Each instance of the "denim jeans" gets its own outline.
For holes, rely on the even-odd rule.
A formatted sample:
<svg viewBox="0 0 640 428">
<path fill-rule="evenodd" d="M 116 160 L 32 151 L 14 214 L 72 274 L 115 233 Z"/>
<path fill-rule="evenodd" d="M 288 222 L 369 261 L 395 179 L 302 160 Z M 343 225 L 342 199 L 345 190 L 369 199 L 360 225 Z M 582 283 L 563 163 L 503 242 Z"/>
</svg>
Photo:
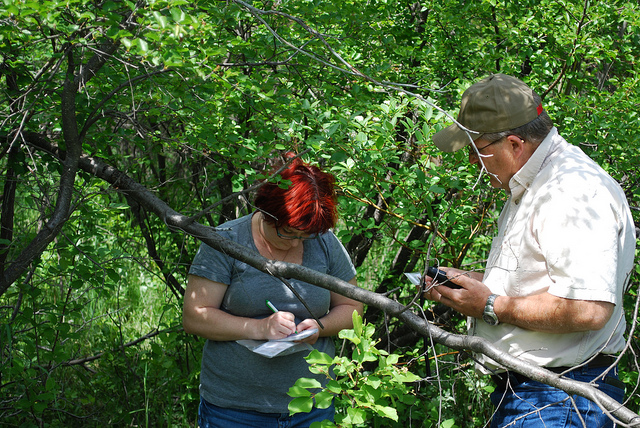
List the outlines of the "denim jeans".
<svg viewBox="0 0 640 428">
<path fill-rule="evenodd" d="M 561 390 L 533 380 L 528 380 L 513 387 L 509 386 L 506 390 L 498 388 L 491 395 L 491 400 L 497 409 L 492 419 L 491 428 L 501 428 L 505 427 L 514 428 L 563 428 L 568 427 L 613 428 L 613 423 L 602 410 L 593 402 L 583 397 L 574 395 L 570 398 L 568 394 Z M 564 374 L 565 377 L 584 382 L 590 382 L 604 371 L 608 367 L 583 367 Z M 624 390 L 600 380 L 597 383 L 599 389 L 618 401 L 622 402 L 624 398 Z M 612 369 L 607 377 L 618 379 L 617 370 Z M 580 417 L 576 411 L 576 406 L 579 411 Z"/>
<path fill-rule="evenodd" d="M 308 413 L 298 413 L 292 416 L 287 413 L 265 413 L 243 410 L 227 408 L 222 408 L 209 403 L 201 398 L 198 415 L 199 428 L 308 428 L 312 422 L 318 421 L 329 420 L 334 421 L 334 416 L 335 410 L 333 404 L 328 409 L 320 409 L 314 408 Z"/>
</svg>

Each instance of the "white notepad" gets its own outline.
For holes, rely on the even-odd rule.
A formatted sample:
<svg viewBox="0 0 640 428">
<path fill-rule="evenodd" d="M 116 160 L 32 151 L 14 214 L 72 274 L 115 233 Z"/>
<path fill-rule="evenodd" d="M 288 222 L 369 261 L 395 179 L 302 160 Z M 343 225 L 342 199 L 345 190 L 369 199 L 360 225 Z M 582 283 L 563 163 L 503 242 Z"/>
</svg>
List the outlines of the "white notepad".
<svg viewBox="0 0 640 428">
<path fill-rule="evenodd" d="M 313 350 L 313 347 L 307 343 L 295 342 L 309 337 L 318 332 L 318 329 L 315 328 L 292 334 L 284 338 L 266 341 L 264 340 L 238 340 L 237 343 L 256 353 L 265 357 L 270 358 L 287 355 L 306 350 Z"/>
</svg>

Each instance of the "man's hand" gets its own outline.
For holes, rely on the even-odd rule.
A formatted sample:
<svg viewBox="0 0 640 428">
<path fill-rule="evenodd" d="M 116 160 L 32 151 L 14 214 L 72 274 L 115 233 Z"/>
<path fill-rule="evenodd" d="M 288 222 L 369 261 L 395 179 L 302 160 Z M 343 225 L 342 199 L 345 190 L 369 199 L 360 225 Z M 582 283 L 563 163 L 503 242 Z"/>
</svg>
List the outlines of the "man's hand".
<svg viewBox="0 0 640 428">
<path fill-rule="evenodd" d="M 482 274 L 477 272 L 470 272 L 452 268 L 439 268 L 448 275 L 449 281 L 463 287 L 459 289 L 454 289 L 450 288 L 445 285 L 440 285 L 429 277 L 425 277 L 425 288 L 424 297 L 430 300 L 442 303 L 465 315 L 481 319 L 487 299 L 492 294 L 488 287 L 481 282 Z"/>
<path fill-rule="evenodd" d="M 568 333 L 602 329 L 611 316 L 615 306 L 608 302 L 569 299 L 555 296 L 544 290 L 537 294 L 526 296 L 498 296 L 494 303 L 494 310 L 500 322 L 517 326 L 528 330 L 552 333 Z M 481 319 L 487 299 L 492 294 L 488 287 L 482 282 L 482 274 L 475 272 L 469 272 L 451 268 L 439 268 L 448 275 L 450 281 L 460 285 L 462 289 L 452 289 L 443 285 L 439 285 L 429 277 L 425 277 L 425 298 L 442 303 L 465 315 Z"/>
</svg>

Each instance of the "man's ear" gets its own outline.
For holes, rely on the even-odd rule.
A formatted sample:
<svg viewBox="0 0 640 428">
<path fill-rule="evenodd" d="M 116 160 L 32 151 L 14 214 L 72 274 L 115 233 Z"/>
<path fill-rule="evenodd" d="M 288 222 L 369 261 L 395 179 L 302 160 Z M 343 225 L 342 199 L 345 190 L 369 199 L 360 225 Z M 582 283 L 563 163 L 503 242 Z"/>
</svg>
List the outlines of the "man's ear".
<svg viewBox="0 0 640 428">
<path fill-rule="evenodd" d="M 528 160 L 532 153 L 528 153 L 525 141 L 517 135 L 508 135 L 507 139 L 513 154 L 515 158 L 519 160 L 524 164 Z"/>
</svg>

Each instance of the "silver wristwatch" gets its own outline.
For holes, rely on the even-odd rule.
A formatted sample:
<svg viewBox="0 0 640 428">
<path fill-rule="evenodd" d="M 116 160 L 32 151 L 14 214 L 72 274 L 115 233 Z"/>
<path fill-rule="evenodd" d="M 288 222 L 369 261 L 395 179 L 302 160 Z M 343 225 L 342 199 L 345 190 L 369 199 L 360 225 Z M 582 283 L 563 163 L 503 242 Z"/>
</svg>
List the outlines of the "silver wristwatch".
<svg viewBox="0 0 640 428">
<path fill-rule="evenodd" d="M 494 326 L 499 324 L 498 318 L 494 310 L 494 304 L 495 300 L 498 296 L 497 294 L 491 294 L 488 298 L 484 309 L 482 319 L 489 325 Z"/>
</svg>

